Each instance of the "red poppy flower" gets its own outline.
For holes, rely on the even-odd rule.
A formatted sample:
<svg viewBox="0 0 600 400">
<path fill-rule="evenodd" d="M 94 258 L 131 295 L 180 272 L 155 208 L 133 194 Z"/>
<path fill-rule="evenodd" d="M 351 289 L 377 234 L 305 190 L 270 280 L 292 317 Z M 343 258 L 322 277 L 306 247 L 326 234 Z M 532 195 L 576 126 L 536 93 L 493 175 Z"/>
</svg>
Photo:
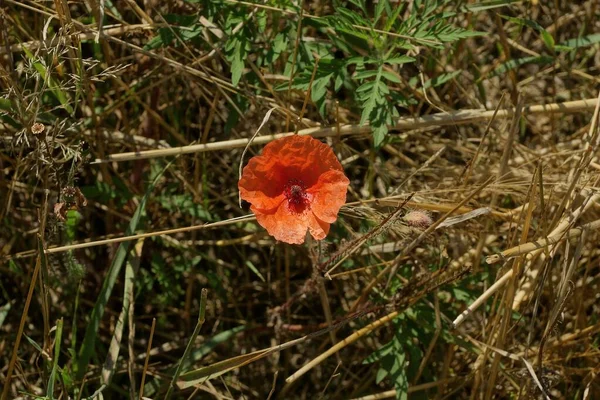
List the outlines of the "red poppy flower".
<svg viewBox="0 0 600 400">
<path fill-rule="evenodd" d="M 309 136 L 293 135 L 270 142 L 265 146 L 261 155 L 253 157 L 245 167 L 238 183 L 241 198 L 249 202 L 258 222 L 262 226 L 277 240 L 293 244 L 300 244 L 304 242 L 307 229 L 316 240 L 323 240 L 329 232 L 330 224 L 336 220 L 338 211 L 345 202 L 349 179 L 344 175 L 342 166 L 329 146 Z"/>
</svg>

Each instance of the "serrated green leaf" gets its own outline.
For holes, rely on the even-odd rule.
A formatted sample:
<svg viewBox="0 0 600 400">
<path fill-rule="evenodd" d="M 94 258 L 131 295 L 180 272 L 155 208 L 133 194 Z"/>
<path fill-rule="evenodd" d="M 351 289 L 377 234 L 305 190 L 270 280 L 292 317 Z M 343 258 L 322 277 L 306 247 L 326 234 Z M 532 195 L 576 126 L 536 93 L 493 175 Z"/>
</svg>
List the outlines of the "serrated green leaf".
<svg viewBox="0 0 600 400">
<path fill-rule="evenodd" d="M 231 64 L 230 70 L 231 74 L 231 81 L 234 86 L 238 85 L 243 73 L 245 62 L 251 48 L 250 45 L 250 39 L 254 34 L 244 19 L 243 15 L 231 13 L 227 17 L 224 31 L 231 36 L 229 36 L 225 45 L 225 57 Z M 244 23 L 243 28 L 233 34 L 233 30 L 241 23 Z"/>
<path fill-rule="evenodd" d="M 427 89 L 431 87 L 436 87 L 441 85 L 453 79 L 462 73 L 462 70 L 459 70 L 448 73 L 441 74 L 432 79 L 426 80 L 422 88 Z"/>
<path fill-rule="evenodd" d="M 314 79 L 311 90 L 311 99 L 317 106 L 321 115 L 325 115 L 325 110 L 327 94 L 327 88 L 333 75 L 333 74 L 325 76 L 319 79 Z"/>
<path fill-rule="evenodd" d="M 388 80 L 389 81 L 396 83 L 400 83 L 402 82 L 400 78 L 395 74 L 388 71 L 383 70 L 382 73 L 382 77 Z"/>
<path fill-rule="evenodd" d="M 267 52 L 264 63 L 267 65 L 272 65 L 280 56 L 283 52 L 287 49 L 288 43 L 287 35 L 283 33 L 278 33 L 273 40 L 272 45 Z"/>
<path fill-rule="evenodd" d="M 344 82 L 344 77 L 342 74 L 338 74 L 335 79 L 334 86 L 334 91 L 337 92 L 340 90 Z"/>
<path fill-rule="evenodd" d="M 377 23 L 380 19 L 383 13 L 383 12 L 388 4 L 388 0 L 382 0 L 378 1 L 375 7 L 374 19 L 374 23 L 377 24 Z"/>
<path fill-rule="evenodd" d="M 372 90 L 373 86 L 375 85 L 375 81 L 367 81 L 356 89 L 356 93 L 359 94 Z"/>
<path fill-rule="evenodd" d="M 266 11 L 265 10 L 261 10 L 254 15 L 256 15 L 257 27 L 258 32 L 263 33 L 265 32 L 267 25 L 268 20 Z"/>
<path fill-rule="evenodd" d="M 179 33 L 179 37 L 185 42 L 191 41 L 193 39 L 200 36 L 201 35 L 203 31 L 203 27 L 199 25 L 189 28 L 181 28 L 178 33 Z"/>
<path fill-rule="evenodd" d="M 373 127 L 373 132 L 372 130 L 374 140 L 374 144 L 375 148 L 379 148 L 382 144 L 388 132 L 388 128 L 385 124 L 379 126 Z"/>
<path fill-rule="evenodd" d="M 286 50 L 288 42 L 287 36 L 286 35 L 282 33 L 278 33 L 275 38 L 273 42 L 273 48 L 276 53 L 280 53 Z"/>
<path fill-rule="evenodd" d="M 475 300 L 478 296 L 474 293 L 472 293 L 459 287 L 451 287 L 450 289 L 453 298 L 460 302 L 464 302 L 469 303 Z"/>
<path fill-rule="evenodd" d="M 361 95 L 361 99 L 365 100 L 363 107 L 360 124 L 364 124 L 368 121 L 371 116 L 371 114 L 378 102 L 382 102 L 383 96 L 381 89 L 381 75 L 382 67 L 379 67 L 373 84 L 370 91 L 366 92 Z"/>
<path fill-rule="evenodd" d="M 423 30 L 415 33 L 415 38 L 430 41 L 438 41 L 442 43 L 448 43 L 467 38 L 481 36 L 485 35 L 487 33 L 476 31 L 472 31 L 460 28 L 457 28 L 449 26 L 445 26 L 434 30 Z M 430 47 L 442 48 L 440 46 L 436 46 L 429 44 Z"/>
<path fill-rule="evenodd" d="M 386 63 L 391 64 L 403 64 L 413 62 L 417 59 L 414 58 L 409 56 L 398 56 L 390 58 L 389 58 L 385 60 Z"/>
<path fill-rule="evenodd" d="M 360 80 L 369 78 L 374 77 L 380 74 L 380 70 L 365 70 L 357 72 L 354 76 L 354 79 Z"/>
<path fill-rule="evenodd" d="M 233 57 L 230 59 L 231 63 L 231 80 L 234 87 L 238 85 L 242 75 L 244 67 L 244 60 L 242 59 L 242 55 L 239 46 L 236 46 Z"/>
<path fill-rule="evenodd" d="M 369 63 L 378 62 L 378 60 L 373 59 L 369 57 L 363 56 L 358 56 L 354 57 L 351 57 L 346 60 L 346 64 L 349 65 L 355 64 L 358 66 L 362 66 Z"/>
<path fill-rule="evenodd" d="M 180 212 L 200 219 L 205 222 L 213 221 L 212 215 L 206 210 L 202 204 L 195 202 L 191 194 L 169 194 L 158 197 L 160 204 L 166 209 L 173 213 L 176 212 Z"/>
<path fill-rule="evenodd" d="M 389 88 L 385 83 L 380 80 L 378 83 L 377 81 L 377 83 L 379 87 L 379 91 L 381 96 L 378 102 L 378 103 L 385 102 L 385 98 L 382 96 L 389 94 L 390 92 Z"/>
<path fill-rule="evenodd" d="M 197 20 L 197 16 L 193 15 L 167 14 L 164 17 L 165 21 L 171 25 L 171 26 L 163 28 L 159 28 L 156 35 L 145 44 L 144 49 L 147 50 L 152 50 L 171 45 L 176 41 L 189 42 L 202 34 L 204 28 Z"/>
<path fill-rule="evenodd" d="M 337 14 L 342 18 L 345 18 L 348 23 L 364 26 L 371 26 L 371 21 L 365 18 L 359 14 L 351 10 L 344 7 L 337 7 L 336 10 Z"/>
<path fill-rule="evenodd" d="M 66 368 L 59 368 L 59 371 L 61 375 L 61 378 L 65 387 L 69 388 L 73 386 L 73 379 L 71 375 L 69 370 Z"/>
<path fill-rule="evenodd" d="M 388 11 L 388 17 L 386 21 L 385 20 L 385 25 L 383 29 L 385 31 L 391 31 L 400 14 L 405 8 L 405 3 L 402 3 L 398 4 L 394 4 L 394 7 L 393 7 L 391 12 Z"/>
</svg>

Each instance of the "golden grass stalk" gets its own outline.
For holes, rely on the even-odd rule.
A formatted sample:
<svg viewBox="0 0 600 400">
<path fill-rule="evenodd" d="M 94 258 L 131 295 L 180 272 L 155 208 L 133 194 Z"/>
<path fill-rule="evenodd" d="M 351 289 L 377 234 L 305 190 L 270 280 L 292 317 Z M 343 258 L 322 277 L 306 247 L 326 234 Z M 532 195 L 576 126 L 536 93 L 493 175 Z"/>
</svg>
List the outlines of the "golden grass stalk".
<svg viewBox="0 0 600 400">
<path fill-rule="evenodd" d="M 398 119 L 391 129 L 396 130 L 404 130 L 419 129 L 434 126 L 444 126 L 471 123 L 489 120 L 493 118 L 510 118 L 515 111 L 514 107 L 500 110 L 462 110 L 432 114 L 420 117 L 405 117 Z M 168 149 L 159 149 L 112 154 L 104 159 L 96 159 L 91 163 L 94 164 L 166 157 L 179 155 L 241 148 L 247 146 L 252 140 L 248 138 L 243 138 L 225 141 L 176 147 Z M 555 103 L 543 105 L 533 105 L 524 107 L 523 114 L 527 115 L 571 113 L 593 110 L 597 103 L 597 99 L 587 99 L 562 103 Z M 346 135 L 368 134 L 372 132 L 369 125 L 342 125 L 344 126 L 326 128 L 318 127 L 305 129 L 298 131 L 298 135 L 310 135 L 317 138 L 330 137 L 340 135 Z M 277 139 L 295 134 L 293 131 L 279 134 L 267 135 L 255 138 L 251 144 L 262 145 Z"/>
</svg>

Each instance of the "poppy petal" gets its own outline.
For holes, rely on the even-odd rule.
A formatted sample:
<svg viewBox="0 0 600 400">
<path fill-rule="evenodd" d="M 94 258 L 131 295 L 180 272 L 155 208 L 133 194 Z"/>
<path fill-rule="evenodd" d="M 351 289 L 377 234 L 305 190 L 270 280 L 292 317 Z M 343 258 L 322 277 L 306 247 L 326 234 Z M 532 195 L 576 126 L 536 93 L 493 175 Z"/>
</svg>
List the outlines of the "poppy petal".
<svg viewBox="0 0 600 400">
<path fill-rule="evenodd" d="M 337 170 L 342 171 L 343 169 L 340 163 L 330 147 L 326 144 L 309 136 L 294 135 L 270 142 L 265 147 L 261 157 L 269 158 L 275 162 L 271 165 L 282 172 L 281 176 L 284 180 L 291 179 L 301 179 L 308 188 L 318 181 L 320 175 L 330 170 Z"/>
<path fill-rule="evenodd" d="M 277 240 L 293 244 L 300 244 L 304 242 L 308 230 L 315 239 L 320 240 L 325 238 L 341 207 L 345 202 L 349 181 L 344 175 L 342 166 L 329 146 L 309 136 L 294 135 L 275 140 L 266 145 L 261 155 L 253 157 L 244 169 L 238 185 L 241 198 L 251 203 L 251 210 L 255 213 L 258 223 L 266 229 Z"/>
<path fill-rule="evenodd" d="M 256 216 L 257 222 L 266 229 L 271 236 L 280 241 L 291 244 L 300 244 L 304 243 L 306 234 L 309 224 L 308 213 L 298 214 L 289 209 L 289 205 L 287 201 L 283 201 L 276 209 L 268 210 L 262 210 L 252 206 L 251 209 Z"/>
<path fill-rule="evenodd" d="M 265 210 L 271 210 L 276 208 L 280 205 L 284 198 L 283 191 L 283 186 L 286 178 L 281 175 L 281 169 L 274 165 L 274 160 L 263 156 L 258 156 L 252 158 L 243 170 L 242 176 L 238 183 L 238 188 L 240 192 L 241 198 L 247 201 L 257 208 Z"/>
<path fill-rule="evenodd" d="M 321 240 L 325 238 L 329 232 L 330 224 L 323 221 L 318 218 L 314 213 L 310 212 L 308 216 L 308 223 L 309 223 L 308 227 L 309 231 L 313 238 L 317 240 Z"/>
<path fill-rule="evenodd" d="M 328 223 L 334 223 L 340 208 L 345 204 L 347 188 L 349 184 L 349 180 L 341 171 L 331 170 L 321 175 L 317 183 L 306 191 L 314 196 L 311 205 L 311 210 L 321 221 Z"/>
</svg>

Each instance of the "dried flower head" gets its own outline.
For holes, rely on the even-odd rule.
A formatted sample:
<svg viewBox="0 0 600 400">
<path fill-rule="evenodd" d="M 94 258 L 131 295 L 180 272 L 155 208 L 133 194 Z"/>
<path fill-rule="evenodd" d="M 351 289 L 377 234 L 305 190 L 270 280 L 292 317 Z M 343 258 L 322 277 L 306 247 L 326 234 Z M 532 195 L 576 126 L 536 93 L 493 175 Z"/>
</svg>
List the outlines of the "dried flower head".
<svg viewBox="0 0 600 400">
<path fill-rule="evenodd" d="M 403 218 L 406 223 L 410 226 L 421 229 L 425 229 L 429 227 L 433 222 L 432 218 L 426 211 L 418 210 L 413 210 L 406 214 Z"/>
<path fill-rule="evenodd" d="M 70 210 L 79 210 L 83 207 L 87 206 L 87 200 L 79 188 L 71 186 L 67 186 L 61 190 L 62 201 L 55 203 L 53 209 L 55 215 L 58 220 L 63 222 L 66 221 L 67 213 Z"/>
<path fill-rule="evenodd" d="M 36 135 L 38 135 L 45 131 L 45 127 L 42 123 L 36 122 L 31 127 L 31 132 Z"/>
<path fill-rule="evenodd" d="M 273 141 L 266 145 L 261 155 L 252 158 L 244 169 L 238 185 L 241 198 L 249 202 L 259 224 L 278 240 L 293 244 L 300 244 L 304 242 L 307 230 L 317 240 L 323 240 L 329 231 L 330 225 L 336 220 L 339 210 L 346 200 L 346 193 L 349 182 L 340 163 L 329 146 L 309 136 L 294 135 Z"/>
<path fill-rule="evenodd" d="M 61 193 L 63 197 L 65 202 L 70 206 L 75 206 L 78 208 L 87 206 L 87 200 L 79 188 L 71 186 L 67 186 L 62 189 Z"/>
</svg>

